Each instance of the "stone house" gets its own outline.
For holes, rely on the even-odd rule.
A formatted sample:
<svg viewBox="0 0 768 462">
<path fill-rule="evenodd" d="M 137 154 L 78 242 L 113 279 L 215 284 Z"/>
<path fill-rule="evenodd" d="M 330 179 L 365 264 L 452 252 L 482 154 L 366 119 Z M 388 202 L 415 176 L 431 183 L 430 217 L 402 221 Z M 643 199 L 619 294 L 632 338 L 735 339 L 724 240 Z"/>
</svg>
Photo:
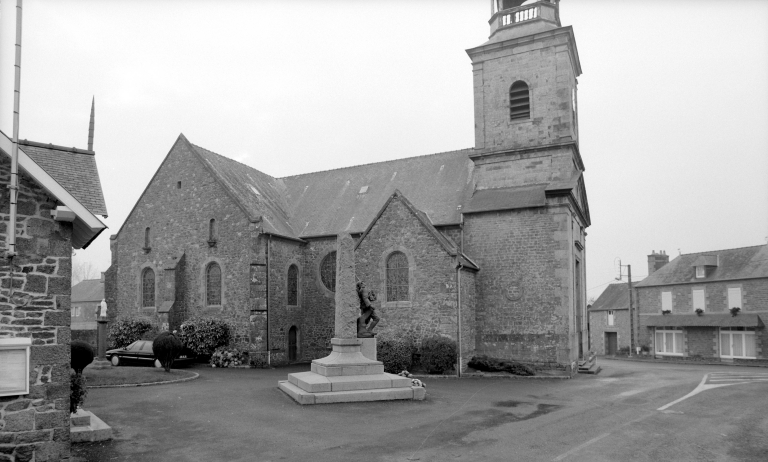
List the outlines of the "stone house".
<svg viewBox="0 0 768 462">
<path fill-rule="evenodd" d="M 560 26 L 558 1 L 493 2 L 490 39 L 467 52 L 473 64 L 475 107 L 475 148 L 277 178 L 195 145 L 180 135 L 117 234 L 111 237 L 112 264 L 105 277 L 109 320 L 119 316 L 148 316 L 172 329 L 191 316 L 215 316 L 229 320 L 235 328 L 236 344 L 266 355 L 273 364 L 325 357 L 334 331 L 335 243 L 337 234 L 348 231 L 356 241 L 356 275 L 378 294 L 379 332 L 410 331 L 419 339 L 435 334 L 460 339 L 463 364 L 477 353 L 529 362 L 537 367 L 571 370 L 587 347 L 584 282 L 586 229 L 590 220 L 578 138 L 577 81 L 581 69 L 572 28 Z"/>
<path fill-rule="evenodd" d="M 629 287 L 627 283 L 615 283 L 609 285 L 588 309 L 590 340 L 590 349 L 599 355 L 615 355 L 619 349 L 630 348 Z"/>
<path fill-rule="evenodd" d="M 768 245 L 748 247 L 680 255 L 636 285 L 639 311 L 639 334 L 641 342 L 651 345 L 657 357 L 669 357 L 718 359 L 725 362 L 751 362 L 768 359 L 768 335 L 764 322 L 768 314 Z"/>
<path fill-rule="evenodd" d="M 96 347 L 97 318 L 101 307 L 101 303 L 104 298 L 104 281 L 103 277 L 99 279 L 94 279 L 84 280 L 73 286 L 71 290 L 71 322 L 72 338 L 85 341 Z"/>
<path fill-rule="evenodd" d="M 0 246 L 3 258 L 0 263 L 0 363 L 3 370 L 0 374 L 0 459 L 14 461 L 42 461 L 68 459 L 70 439 L 70 298 L 72 249 L 86 248 L 106 227 L 95 215 L 107 216 L 93 151 L 23 141 L 19 147 L 19 181 L 16 229 L 16 255 L 8 259 L 10 201 L 9 186 L 10 182 L 12 141 L 0 131 Z"/>
</svg>

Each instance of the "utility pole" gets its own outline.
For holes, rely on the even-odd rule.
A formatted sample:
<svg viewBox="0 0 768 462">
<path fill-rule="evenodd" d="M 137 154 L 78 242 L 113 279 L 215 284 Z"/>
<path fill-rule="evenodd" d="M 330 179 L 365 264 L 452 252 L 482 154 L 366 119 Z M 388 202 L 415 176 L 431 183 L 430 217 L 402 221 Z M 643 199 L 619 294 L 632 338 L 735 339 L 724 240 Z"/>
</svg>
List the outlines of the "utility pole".
<svg viewBox="0 0 768 462">
<path fill-rule="evenodd" d="M 629 299 L 629 307 L 630 329 L 630 347 L 629 356 L 631 357 L 635 349 L 635 336 L 633 306 L 633 295 L 632 284 L 631 265 L 622 265 L 619 259 L 619 268 L 620 272 L 619 277 L 617 280 L 621 280 L 623 276 L 622 273 L 622 267 L 626 266 L 628 270 L 627 277 L 628 275 Z"/>
<path fill-rule="evenodd" d="M 631 265 L 627 265 L 628 271 L 629 300 L 630 331 L 630 357 L 635 349 L 635 337 L 633 305 L 632 275 L 631 274 Z"/>
</svg>

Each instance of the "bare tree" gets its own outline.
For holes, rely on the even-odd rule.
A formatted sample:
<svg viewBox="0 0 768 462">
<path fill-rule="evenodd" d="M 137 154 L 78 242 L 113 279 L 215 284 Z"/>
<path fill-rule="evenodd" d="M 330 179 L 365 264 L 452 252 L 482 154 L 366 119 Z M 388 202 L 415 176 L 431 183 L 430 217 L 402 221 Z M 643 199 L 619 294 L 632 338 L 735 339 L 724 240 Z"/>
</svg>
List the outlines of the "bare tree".
<svg viewBox="0 0 768 462">
<path fill-rule="evenodd" d="M 91 262 L 87 261 L 78 261 L 73 256 L 72 277 L 72 284 L 73 286 L 80 282 L 84 280 L 90 279 L 94 279 L 100 276 L 100 272 L 98 270 Z"/>
</svg>

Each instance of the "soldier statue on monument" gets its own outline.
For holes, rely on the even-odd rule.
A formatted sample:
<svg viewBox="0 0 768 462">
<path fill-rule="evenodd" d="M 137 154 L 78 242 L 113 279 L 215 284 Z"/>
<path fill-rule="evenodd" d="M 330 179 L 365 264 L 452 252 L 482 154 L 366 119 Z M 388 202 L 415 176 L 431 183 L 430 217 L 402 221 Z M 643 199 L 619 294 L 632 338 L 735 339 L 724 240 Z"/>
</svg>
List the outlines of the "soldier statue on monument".
<svg viewBox="0 0 768 462">
<path fill-rule="evenodd" d="M 375 314 L 375 309 L 373 304 L 377 299 L 375 292 L 367 289 L 365 283 L 360 280 L 357 284 L 357 291 L 360 302 L 360 306 L 361 314 L 357 321 L 357 338 L 372 338 L 376 334 L 372 332 L 373 328 L 379 323 L 379 317 Z"/>
</svg>

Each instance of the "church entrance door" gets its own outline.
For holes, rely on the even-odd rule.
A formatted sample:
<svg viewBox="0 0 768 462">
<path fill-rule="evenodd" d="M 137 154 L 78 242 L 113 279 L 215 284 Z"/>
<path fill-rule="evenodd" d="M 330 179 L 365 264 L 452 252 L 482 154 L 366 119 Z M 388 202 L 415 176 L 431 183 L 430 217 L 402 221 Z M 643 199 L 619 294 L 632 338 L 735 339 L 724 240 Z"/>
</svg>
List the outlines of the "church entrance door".
<svg viewBox="0 0 768 462">
<path fill-rule="evenodd" d="M 293 361 L 297 360 L 297 330 L 296 326 L 292 326 L 289 331 L 288 340 L 288 357 L 289 361 Z"/>
</svg>

